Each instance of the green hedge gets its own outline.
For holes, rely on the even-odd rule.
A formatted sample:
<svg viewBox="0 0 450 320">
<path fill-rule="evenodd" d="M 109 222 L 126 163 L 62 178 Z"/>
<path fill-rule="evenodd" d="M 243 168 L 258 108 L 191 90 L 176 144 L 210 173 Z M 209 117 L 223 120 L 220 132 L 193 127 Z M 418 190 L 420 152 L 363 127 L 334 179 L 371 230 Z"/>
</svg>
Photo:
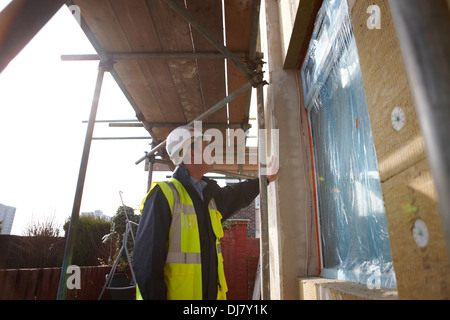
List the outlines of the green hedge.
<svg viewBox="0 0 450 320">
<path fill-rule="evenodd" d="M 82 266 L 95 266 L 107 261 L 114 253 L 116 248 L 114 243 L 110 241 L 103 243 L 102 238 L 111 231 L 111 223 L 106 217 L 99 217 L 92 215 L 83 215 L 79 217 L 77 231 L 75 238 L 75 242 L 74 251 L 72 259 L 72 264 Z M 67 238 L 68 227 L 69 229 L 70 219 L 64 224 L 63 228 Z"/>
</svg>

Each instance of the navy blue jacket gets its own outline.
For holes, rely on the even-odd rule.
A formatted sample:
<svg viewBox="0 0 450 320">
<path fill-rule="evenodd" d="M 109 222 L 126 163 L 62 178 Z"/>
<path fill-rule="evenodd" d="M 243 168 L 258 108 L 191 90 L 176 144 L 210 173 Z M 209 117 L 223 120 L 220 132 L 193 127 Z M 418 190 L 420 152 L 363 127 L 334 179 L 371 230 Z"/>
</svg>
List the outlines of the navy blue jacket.
<svg viewBox="0 0 450 320">
<path fill-rule="evenodd" d="M 201 179 L 208 183 L 203 192 L 203 200 L 191 184 L 189 172 L 182 164 L 175 171 L 173 175 L 185 188 L 192 200 L 196 211 L 200 236 L 202 271 L 203 299 L 215 300 L 217 296 L 217 258 L 214 233 L 212 229 L 208 208 L 209 201 L 214 197 L 218 210 L 222 215 L 223 221 L 229 218 L 240 209 L 248 206 L 256 197 L 259 193 L 259 178 L 227 186 L 222 188 L 216 182 L 205 177 Z M 155 299 L 164 300 L 168 296 L 164 279 L 164 267 L 167 254 L 167 245 L 172 217 L 168 202 L 161 189 L 157 185 L 145 201 L 136 237 L 133 253 L 133 266 L 141 295 L 145 299 Z"/>
</svg>

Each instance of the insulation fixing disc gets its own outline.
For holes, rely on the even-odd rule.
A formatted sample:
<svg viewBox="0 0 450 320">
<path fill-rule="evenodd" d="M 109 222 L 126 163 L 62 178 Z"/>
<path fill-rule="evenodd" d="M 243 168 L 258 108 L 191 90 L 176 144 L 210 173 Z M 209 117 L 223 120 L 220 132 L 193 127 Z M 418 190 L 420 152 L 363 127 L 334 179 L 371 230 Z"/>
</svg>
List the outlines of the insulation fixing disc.
<svg viewBox="0 0 450 320">
<path fill-rule="evenodd" d="M 391 115 L 391 122 L 393 127 L 396 131 L 400 131 L 404 126 L 405 122 L 405 115 L 403 109 L 399 107 L 395 107 L 392 112 Z"/>
<path fill-rule="evenodd" d="M 423 248 L 427 246 L 429 238 L 429 235 L 428 230 L 426 225 L 421 219 L 415 221 L 412 232 L 413 233 L 413 237 L 417 245 L 421 248 Z"/>
</svg>

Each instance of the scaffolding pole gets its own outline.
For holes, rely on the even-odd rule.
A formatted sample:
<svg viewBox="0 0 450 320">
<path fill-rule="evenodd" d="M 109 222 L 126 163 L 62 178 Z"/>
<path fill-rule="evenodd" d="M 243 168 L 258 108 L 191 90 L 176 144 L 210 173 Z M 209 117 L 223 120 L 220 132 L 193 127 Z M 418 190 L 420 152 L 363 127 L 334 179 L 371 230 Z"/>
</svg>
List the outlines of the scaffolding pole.
<svg viewBox="0 0 450 320">
<path fill-rule="evenodd" d="M 438 195 L 440 211 L 447 244 L 447 252 L 450 256 L 450 152 L 448 139 L 450 135 L 450 93 L 449 89 L 450 77 L 450 14 L 448 4 L 445 0 L 426 1 L 420 0 L 390 0 L 390 5 L 393 16 L 404 61 L 415 103 L 416 110 L 423 135 L 426 143 L 427 157 L 430 165 Z"/>
<path fill-rule="evenodd" d="M 148 157 L 149 167 L 147 185 L 147 192 L 151 191 L 150 190 L 153 179 L 153 175 L 155 159 L 155 155 L 152 155 Z M 155 146 L 155 144 L 153 141 L 151 144 L 152 150 Z"/>
<path fill-rule="evenodd" d="M 266 176 L 267 167 L 264 160 L 267 158 L 266 135 L 263 134 L 265 127 L 265 116 L 264 105 L 263 88 L 264 84 L 260 84 L 257 88 L 257 100 L 258 122 L 258 129 L 259 133 L 258 138 L 259 167 L 260 185 L 260 241 L 261 283 L 261 300 L 270 300 L 270 265 L 268 219 L 268 197 L 267 190 L 268 182 Z"/>
<path fill-rule="evenodd" d="M 87 131 L 86 133 L 84 146 L 78 178 L 76 190 L 71 217 L 69 227 L 66 238 L 65 248 L 57 296 L 57 300 L 65 300 L 67 291 L 66 281 L 67 275 L 66 270 L 71 265 L 79 217 L 81 203 L 89 156 L 92 140 L 95 122 L 104 75 L 104 73 L 110 69 L 106 64 L 107 63 L 100 62 L 98 69 L 98 74 L 90 114 Z"/>
<path fill-rule="evenodd" d="M 114 52 L 108 52 L 107 54 L 110 59 L 114 61 L 121 61 L 152 60 L 159 60 L 176 59 L 181 60 L 190 59 L 223 59 L 225 58 L 222 53 L 218 52 L 132 52 L 128 53 Z M 97 54 L 73 54 L 69 55 L 61 55 L 61 61 L 91 61 L 100 60 L 100 56 Z M 236 57 L 241 59 L 245 59 L 246 57 L 245 53 L 241 52 L 232 52 Z"/>
<path fill-rule="evenodd" d="M 258 264 L 259 275 L 257 274 L 258 279 L 254 283 L 259 283 L 260 289 L 260 296 L 262 300 L 270 300 L 270 261 L 268 219 L 268 191 L 267 193 L 268 181 L 265 174 L 267 170 L 265 163 L 267 155 L 266 135 L 262 134 L 266 128 L 265 123 L 264 97 L 263 90 L 265 83 L 263 79 L 262 65 L 262 61 L 257 61 L 258 57 L 256 51 L 257 41 L 260 19 L 261 0 L 254 0 L 253 4 L 252 23 L 252 34 L 250 38 L 250 46 L 249 59 L 251 63 L 255 63 L 256 70 L 253 77 L 260 82 L 257 87 L 257 116 L 259 133 L 258 136 L 258 146 L 260 189 L 260 260 Z M 254 297 L 257 296 L 254 291 Z"/>
</svg>

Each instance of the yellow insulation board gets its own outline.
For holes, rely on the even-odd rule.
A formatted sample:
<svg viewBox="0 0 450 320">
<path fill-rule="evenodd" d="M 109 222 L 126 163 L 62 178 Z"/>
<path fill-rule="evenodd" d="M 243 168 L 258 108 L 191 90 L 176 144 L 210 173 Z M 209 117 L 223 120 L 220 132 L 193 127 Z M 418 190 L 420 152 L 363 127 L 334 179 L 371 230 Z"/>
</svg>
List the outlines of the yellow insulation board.
<svg viewBox="0 0 450 320">
<path fill-rule="evenodd" d="M 357 0 L 351 10 L 351 15 L 363 78 L 381 179 L 393 259 L 400 299 L 450 299 L 450 275 L 449 260 L 446 251 L 435 188 L 426 158 L 424 140 L 421 133 L 398 41 L 389 6 L 388 0 L 369 1 L 365 0 Z M 424 248 L 419 247 L 414 240 L 412 232 L 414 224 L 417 219 L 423 220 L 429 232 L 429 241 Z M 378 5 L 380 9 L 381 29 L 369 29 L 367 22 L 370 16 L 367 10 L 370 5 Z M 391 112 L 397 106 L 402 108 L 405 114 L 405 125 L 400 131 L 396 131 L 391 124 Z"/>
</svg>

